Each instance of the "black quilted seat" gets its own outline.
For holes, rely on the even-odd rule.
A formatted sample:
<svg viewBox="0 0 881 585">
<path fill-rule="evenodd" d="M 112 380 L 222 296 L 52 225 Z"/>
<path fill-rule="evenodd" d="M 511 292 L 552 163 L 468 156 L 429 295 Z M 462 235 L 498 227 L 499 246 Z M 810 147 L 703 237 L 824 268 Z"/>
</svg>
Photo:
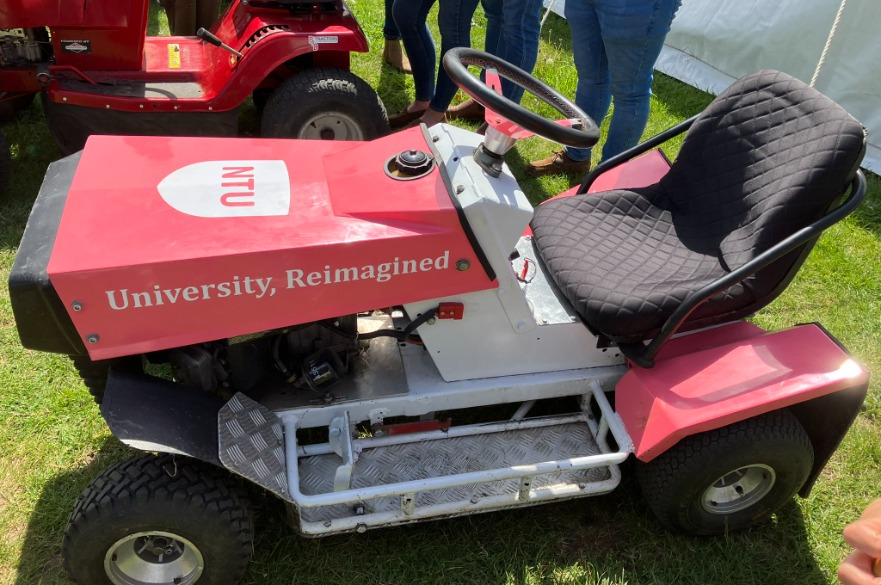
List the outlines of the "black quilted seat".
<svg viewBox="0 0 881 585">
<path fill-rule="evenodd" d="M 558 198 L 537 207 L 532 224 L 536 248 L 560 289 L 591 329 L 621 344 L 651 339 L 685 299 L 755 258 L 758 254 L 821 217 L 835 205 L 853 177 L 865 150 L 865 131 L 858 122 L 833 101 L 787 74 L 765 70 L 740 79 L 715 99 L 691 126 L 676 161 L 661 182 L 644 188 Z M 783 290 L 805 258 L 816 238 L 700 305 L 689 316 L 681 330 L 697 328 L 747 316 L 767 304 Z"/>
</svg>

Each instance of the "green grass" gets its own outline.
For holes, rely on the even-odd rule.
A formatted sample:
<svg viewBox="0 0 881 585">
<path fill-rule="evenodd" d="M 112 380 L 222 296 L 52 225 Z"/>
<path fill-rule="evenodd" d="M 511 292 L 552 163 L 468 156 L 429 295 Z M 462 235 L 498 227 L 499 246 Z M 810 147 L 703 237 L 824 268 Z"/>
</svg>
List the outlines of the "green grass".
<svg viewBox="0 0 881 585">
<path fill-rule="evenodd" d="M 317 540 L 299 538 L 285 523 L 283 506 L 269 496 L 253 491 L 258 534 L 246 584 L 442 584 L 505 585 L 665 583 L 704 585 L 713 583 L 806 585 L 835 582 L 834 570 L 846 551 L 839 533 L 873 497 L 881 495 L 881 404 L 874 384 L 868 402 L 808 500 L 792 501 L 770 521 L 746 533 L 706 540 L 667 534 L 651 517 L 629 472 L 620 488 L 608 496 Z M 0 293 L 0 570 L 0 584 L 66 583 L 60 565 L 60 542 L 66 519 L 80 490 L 109 463 L 125 456 L 127 451 L 111 435 L 66 358 L 26 351 L 19 344 L 6 291 Z M 780 328 L 807 321 L 821 321 L 872 371 L 881 372 L 881 242 L 881 180 L 871 176 L 868 200 L 854 216 L 827 232 L 789 290 L 754 320 L 764 327 Z M 2 127 L 13 146 L 13 178 L 0 207 L 0 278 L 6 279 L 31 206 L 47 164 L 59 156 L 46 129 L 38 102 L 23 117 Z M 712 97 L 664 76 L 656 76 L 649 135 L 699 112 Z M 575 82 L 566 23 L 552 15 L 545 27 L 536 75 L 571 96 Z M 353 57 L 353 69 L 377 89 L 391 112 L 404 107 L 412 96 L 412 80 L 380 65 L 379 51 Z M 381 47 L 382 8 L 379 0 L 354 0 L 351 4 L 374 48 Z M 556 146 L 538 138 L 520 143 L 508 160 L 519 176 L 525 161 L 548 155 Z M 567 188 L 572 178 L 554 177 L 521 182 L 534 202 Z M 475 16 L 474 44 L 481 47 L 484 21 L 481 13 Z M 677 143 L 667 153 L 675 157 Z"/>
</svg>

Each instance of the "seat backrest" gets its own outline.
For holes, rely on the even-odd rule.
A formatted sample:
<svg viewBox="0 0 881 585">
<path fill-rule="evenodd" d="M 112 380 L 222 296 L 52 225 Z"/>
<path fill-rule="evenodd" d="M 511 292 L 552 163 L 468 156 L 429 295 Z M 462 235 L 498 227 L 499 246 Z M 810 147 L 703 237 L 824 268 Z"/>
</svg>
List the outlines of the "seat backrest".
<svg viewBox="0 0 881 585">
<path fill-rule="evenodd" d="M 761 71 L 740 79 L 715 99 L 690 128 L 675 163 L 659 184 L 669 201 L 682 241 L 700 242 L 700 247 L 716 246 L 722 263 L 729 271 L 739 267 L 782 239 L 822 216 L 841 196 L 857 169 L 865 151 L 866 133 L 860 123 L 832 100 L 784 72 Z M 797 268 L 799 253 L 788 255 L 788 266 L 771 266 L 752 279 L 751 286 L 768 294 L 791 269 Z"/>
</svg>

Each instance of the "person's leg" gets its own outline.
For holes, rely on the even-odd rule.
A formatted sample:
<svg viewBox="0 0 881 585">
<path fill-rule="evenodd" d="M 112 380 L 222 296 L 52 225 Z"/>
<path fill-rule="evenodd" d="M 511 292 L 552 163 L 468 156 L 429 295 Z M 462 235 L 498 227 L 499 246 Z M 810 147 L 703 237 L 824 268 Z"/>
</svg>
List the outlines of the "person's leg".
<svg viewBox="0 0 881 585">
<path fill-rule="evenodd" d="M 412 71 L 410 63 L 401 46 L 401 36 L 393 17 L 393 8 L 394 0 L 385 0 L 385 10 L 383 30 L 384 41 L 383 56 L 383 61 L 395 68 L 405 73 L 411 73 Z"/>
<path fill-rule="evenodd" d="M 486 26 L 484 46 L 484 51 L 499 56 L 499 45 L 502 35 L 503 13 L 504 0 L 480 0 L 486 17 Z M 484 108 L 472 99 L 468 99 L 449 108 L 446 113 L 447 119 L 463 119 L 479 121 L 484 120 Z M 481 70 L 480 79 L 485 81 L 485 73 Z"/>
<path fill-rule="evenodd" d="M 565 5 L 564 14 L 570 27 L 573 57 L 578 77 L 574 102 L 599 125 L 607 114 L 611 101 L 608 67 L 597 15 L 594 6 L 593 0 L 568 0 Z M 572 172 L 586 172 L 590 166 L 591 150 L 566 147 L 547 158 L 529 163 L 526 168 L 527 174 L 534 176 Z"/>
<path fill-rule="evenodd" d="M 497 56 L 529 73 L 533 71 L 537 58 L 539 45 L 541 10 L 543 4 L 542 0 L 503 0 L 503 16 L 502 35 L 496 52 Z M 523 89 L 503 78 L 502 83 L 503 95 L 518 104 L 522 98 Z"/>
<path fill-rule="evenodd" d="M 660 52 L 674 16 L 679 6 L 679 0 L 596 0 L 599 20 L 602 31 L 610 75 L 610 87 L 614 102 L 614 108 L 608 134 L 603 148 L 602 159 L 606 160 L 636 145 L 639 141 L 648 121 L 654 65 Z"/>
<path fill-rule="evenodd" d="M 383 35 L 386 40 L 394 41 L 398 41 L 402 38 L 393 16 L 393 9 L 395 0 L 385 0 L 384 5 L 385 9 L 383 31 Z"/>
<path fill-rule="evenodd" d="M 599 125 L 608 113 L 611 102 L 609 67 L 597 12 L 593 0 L 586 2 L 572 2 L 566 4 L 564 12 L 570 27 L 574 62 L 577 74 L 577 81 L 575 97 L 575 103 Z M 566 147 L 565 153 L 573 161 L 589 161 L 591 157 L 591 149 L 579 149 Z"/>
<path fill-rule="evenodd" d="M 441 37 L 441 56 L 445 55 L 447 51 L 457 47 L 469 47 L 471 23 L 478 0 L 440 0 L 438 16 L 438 25 Z M 434 96 L 431 101 L 429 109 L 423 117 L 423 122 L 429 125 L 439 122 L 443 119 L 444 113 L 458 90 L 457 86 L 449 77 L 441 62 L 438 66 L 437 82 Z"/>
<path fill-rule="evenodd" d="M 504 0 L 480 0 L 487 20 L 485 36 L 484 50 L 489 53 L 498 56 L 498 46 L 502 35 L 503 17 L 503 10 Z"/>
<path fill-rule="evenodd" d="M 427 15 L 436 0 L 395 0 L 393 7 L 393 18 L 398 27 L 403 42 L 410 59 L 413 72 L 415 94 L 414 102 L 407 111 L 421 111 L 427 108 L 428 102 L 434 94 L 434 69 L 436 61 L 435 46 L 426 22 Z"/>
</svg>

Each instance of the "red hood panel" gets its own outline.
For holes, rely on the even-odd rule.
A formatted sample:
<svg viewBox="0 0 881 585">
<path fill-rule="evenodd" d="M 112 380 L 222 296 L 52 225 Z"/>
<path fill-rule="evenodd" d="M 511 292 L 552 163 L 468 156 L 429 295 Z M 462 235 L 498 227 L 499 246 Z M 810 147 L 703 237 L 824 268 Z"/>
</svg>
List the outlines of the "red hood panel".
<svg viewBox="0 0 881 585">
<path fill-rule="evenodd" d="M 93 136 L 87 143 L 69 194 L 49 266 L 49 276 L 94 360 L 146 352 L 296 324 L 371 309 L 493 287 L 467 238 L 437 168 L 424 178 L 408 181 L 393 180 L 384 171 L 384 162 L 401 151 L 415 149 L 431 153 L 419 128 L 367 143 L 279 140 Z M 459 259 L 469 259 L 469 270 L 456 270 Z"/>
</svg>

